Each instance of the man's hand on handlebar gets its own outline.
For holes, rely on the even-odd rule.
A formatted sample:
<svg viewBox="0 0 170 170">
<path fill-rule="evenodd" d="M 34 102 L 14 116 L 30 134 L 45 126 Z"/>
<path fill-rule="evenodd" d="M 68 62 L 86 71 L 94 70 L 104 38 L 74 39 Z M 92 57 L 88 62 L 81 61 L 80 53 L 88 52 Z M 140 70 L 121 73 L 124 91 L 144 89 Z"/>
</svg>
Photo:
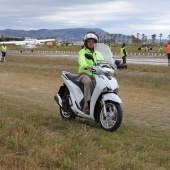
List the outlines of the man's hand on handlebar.
<svg viewBox="0 0 170 170">
<path fill-rule="evenodd" d="M 88 66 L 87 65 L 86 70 L 92 71 L 92 67 Z"/>
</svg>

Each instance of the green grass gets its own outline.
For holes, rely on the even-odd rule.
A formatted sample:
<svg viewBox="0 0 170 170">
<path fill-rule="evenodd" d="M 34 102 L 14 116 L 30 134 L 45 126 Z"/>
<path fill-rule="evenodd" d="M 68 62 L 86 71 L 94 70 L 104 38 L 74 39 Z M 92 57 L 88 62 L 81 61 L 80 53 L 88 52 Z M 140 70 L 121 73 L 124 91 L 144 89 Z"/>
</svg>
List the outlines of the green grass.
<svg viewBox="0 0 170 170">
<path fill-rule="evenodd" d="M 118 130 L 112 133 L 104 131 L 96 122 L 85 119 L 77 118 L 73 121 L 66 121 L 62 120 L 59 112 L 59 108 L 53 98 L 62 83 L 61 74 L 62 70 L 70 71 L 76 74 L 78 66 L 75 60 L 70 59 L 31 57 L 24 56 L 20 57 L 12 54 L 8 56 L 6 63 L 0 63 L 0 153 L 0 169 L 33 169 L 46 170 L 67 169 L 72 170 L 79 169 L 124 170 L 134 170 L 138 169 L 143 170 L 166 170 L 170 169 L 170 156 L 169 152 L 170 148 L 170 144 L 169 125 L 170 121 L 169 116 L 169 105 L 170 89 L 169 85 L 170 75 L 170 69 L 164 66 L 130 65 L 127 70 L 117 70 L 118 77 L 117 78 L 120 86 L 119 95 L 124 103 L 122 104 L 124 115 L 123 122 Z"/>
</svg>

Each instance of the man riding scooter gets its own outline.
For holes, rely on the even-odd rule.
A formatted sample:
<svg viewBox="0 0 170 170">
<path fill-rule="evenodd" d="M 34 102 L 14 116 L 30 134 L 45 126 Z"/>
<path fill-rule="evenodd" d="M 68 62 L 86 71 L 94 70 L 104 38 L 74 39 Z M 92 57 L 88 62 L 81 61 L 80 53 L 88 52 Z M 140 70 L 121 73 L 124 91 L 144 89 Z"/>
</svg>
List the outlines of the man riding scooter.
<svg viewBox="0 0 170 170">
<path fill-rule="evenodd" d="M 108 131 L 112 132 L 119 128 L 122 121 L 123 115 L 122 109 L 120 105 L 122 102 L 118 95 L 119 87 L 117 80 L 112 76 L 115 76 L 115 71 L 113 66 L 114 62 L 111 50 L 108 46 L 102 43 L 94 43 L 98 41 L 97 40 L 96 35 L 92 33 L 85 35 L 85 46 L 79 53 L 79 60 L 78 58 L 79 67 L 78 74 L 74 74 L 67 71 L 62 71 L 62 75 L 63 83 L 60 88 L 57 94 L 55 94 L 54 98 L 57 103 L 60 107 L 60 114 L 63 119 L 68 120 L 73 120 L 77 117 L 86 118 L 93 120 L 99 123 L 102 128 Z M 94 45 L 94 49 L 92 48 Z"/>
<path fill-rule="evenodd" d="M 78 69 L 79 77 L 80 81 L 84 84 L 84 103 L 83 112 L 87 114 L 88 114 L 89 110 L 89 104 L 88 104 L 91 98 L 92 90 L 93 92 L 95 82 L 93 73 L 92 72 L 92 68 L 94 64 L 94 62 L 93 61 L 86 58 L 85 55 L 86 54 L 90 54 L 93 56 L 93 60 L 96 62 L 97 58 L 99 60 L 103 60 L 103 57 L 101 53 L 96 51 L 94 53 L 94 44 L 98 42 L 98 37 L 93 33 L 89 33 L 85 35 L 84 40 L 84 48 L 79 51 L 79 59 L 78 57 L 79 71 Z"/>
</svg>

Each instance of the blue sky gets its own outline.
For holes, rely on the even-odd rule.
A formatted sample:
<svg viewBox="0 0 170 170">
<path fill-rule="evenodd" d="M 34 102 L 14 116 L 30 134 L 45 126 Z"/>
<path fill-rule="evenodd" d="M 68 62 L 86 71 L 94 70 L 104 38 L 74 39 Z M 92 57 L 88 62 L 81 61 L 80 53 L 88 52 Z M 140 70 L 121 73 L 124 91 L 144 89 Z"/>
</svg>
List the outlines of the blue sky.
<svg viewBox="0 0 170 170">
<path fill-rule="evenodd" d="M 77 28 L 100 28 L 112 34 L 116 34 L 135 35 L 135 37 L 138 32 L 140 35 L 144 34 L 150 39 L 152 34 L 156 34 L 158 40 L 160 33 L 163 35 L 162 39 L 167 39 L 168 35 L 170 35 L 170 7 L 169 0 L 88 0 L 84 1 L 76 0 L 66 0 L 68 1 L 60 0 L 0 0 L 1 7 L 0 14 L 0 30 L 7 29 L 37 30 L 38 29 L 54 29 Z"/>
</svg>

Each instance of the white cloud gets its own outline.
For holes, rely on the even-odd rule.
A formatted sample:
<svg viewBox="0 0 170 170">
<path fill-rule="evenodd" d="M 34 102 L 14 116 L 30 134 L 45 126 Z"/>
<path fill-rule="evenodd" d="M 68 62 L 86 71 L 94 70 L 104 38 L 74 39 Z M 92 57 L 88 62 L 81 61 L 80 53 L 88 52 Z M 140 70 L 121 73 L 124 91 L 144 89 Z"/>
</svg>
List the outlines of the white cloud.
<svg viewBox="0 0 170 170">
<path fill-rule="evenodd" d="M 13 1 L 9 0 L 0 0 L 1 5 L 0 16 L 1 26 L 0 24 L 0 29 L 22 29 L 26 30 L 33 29 L 40 29 L 44 28 L 49 29 L 78 28 L 76 27 L 89 28 L 100 28 L 111 33 L 130 34 L 128 35 L 135 34 L 141 32 L 148 34 L 152 34 L 153 31 L 157 32 L 161 32 L 166 35 L 170 35 L 170 29 L 169 20 L 170 16 L 169 11 L 168 0 L 164 0 L 164 2 L 161 0 L 153 1 L 155 0 L 145 0 L 141 1 L 137 0 L 92 0 L 94 1 L 86 0 L 87 1 L 71 0 L 66 1 L 60 0 L 53 0 L 49 1 L 43 0 L 17 0 Z"/>
</svg>

